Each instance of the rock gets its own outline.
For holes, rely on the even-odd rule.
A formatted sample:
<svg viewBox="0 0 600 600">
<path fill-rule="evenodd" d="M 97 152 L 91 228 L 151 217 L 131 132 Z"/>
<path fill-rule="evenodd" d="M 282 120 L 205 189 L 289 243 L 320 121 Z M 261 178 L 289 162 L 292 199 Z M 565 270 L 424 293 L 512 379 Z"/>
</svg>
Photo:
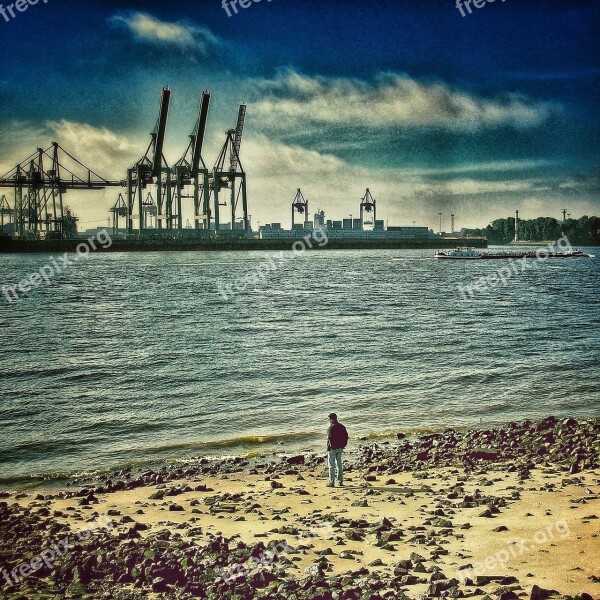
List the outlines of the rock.
<svg viewBox="0 0 600 600">
<path fill-rule="evenodd" d="M 344 533 L 346 538 L 352 541 L 363 541 L 364 537 L 361 531 L 360 530 L 352 529 L 346 529 Z"/>
<path fill-rule="evenodd" d="M 506 526 L 502 525 L 491 530 L 494 532 L 500 532 L 507 531 L 510 529 Z"/>
<path fill-rule="evenodd" d="M 479 449 L 464 454 L 465 460 L 470 461 L 481 460 L 494 461 L 498 460 L 500 455 L 497 451 L 490 449 Z"/>
<path fill-rule="evenodd" d="M 399 529 L 394 529 L 387 532 L 380 533 L 380 541 L 383 545 L 389 542 L 398 541 L 404 537 L 404 533 Z"/>
<path fill-rule="evenodd" d="M 449 580 L 441 580 L 430 583 L 428 590 L 427 595 L 433 597 L 440 597 L 445 591 L 458 585 L 458 581 L 454 579 Z"/>
<path fill-rule="evenodd" d="M 356 501 L 351 503 L 351 506 L 354 507 L 368 507 L 369 505 L 367 500 L 365 499 L 366 500 Z"/>
<path fill-rule="evenodd" d="M 431 521 L 431 525 L 434 527 L 443 528 L 449 528 L 453 527 L 453 524 L 450 520 L 446 519 L 438 518 Z"/>
<path fill-rule="evenodd" d="M 305 456 L 303 455 L 298 455 L 296 456 L 288 457 L 286 462 L 290 465 L 296 465 L 305 464 Z"/>
<path fill-rule="evenodd" d="M 174 504 L 169 505 L 169 511 L 176 512 L 180 512 L 186 510 L 182 506 L 176 503 L 172 503 Z"/>
<path fill-rule="evenodd" d="M 157 577 L 159 578 L 155 578 L 152 582 L 152 591 L 156 593 L 165 592 L 168 590 L 168 586 L 163 578 Z"/>
<path fill-rule="evenodd" d="M 531 593 L 530 600 L 546 600 L 552 596 L 560 594 L 555 590 L 550 590 L 542 588 L 536 585 L 533 585 Z"/>
</svg>

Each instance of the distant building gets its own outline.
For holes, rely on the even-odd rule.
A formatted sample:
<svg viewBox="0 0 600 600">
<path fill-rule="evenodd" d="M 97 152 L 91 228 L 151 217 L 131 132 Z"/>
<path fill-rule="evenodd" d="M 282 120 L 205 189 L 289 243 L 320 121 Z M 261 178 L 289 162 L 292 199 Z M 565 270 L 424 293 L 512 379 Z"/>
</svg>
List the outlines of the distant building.
<svg viewBox="0 0 600 600">
<path fill-rule="evenodd" d="M 313 222 L 307 221 L 303 224 L 295 224 L 292 230 L 283 230 L 280 223 L 267 224 L 260 227 L 259 232 L 260 238 L 265 240 L 282 239 L 300 240 L 306 235 L 307 231 L 318 228 L 326 229 L 329 239 L 372 239 L 376 240 L 397 239 L 413 240 L 424 239 L 435 239 L 439 237 L 426 227 L 406 226 L 390 226 L 385 228 L 384 220 L 375 220 L 370 229 L 365 229 L 361 219 L 346 218 L 340 221 L 332 220 L 326 220 L 324 210 L 315 213 Z"/>
</svg>

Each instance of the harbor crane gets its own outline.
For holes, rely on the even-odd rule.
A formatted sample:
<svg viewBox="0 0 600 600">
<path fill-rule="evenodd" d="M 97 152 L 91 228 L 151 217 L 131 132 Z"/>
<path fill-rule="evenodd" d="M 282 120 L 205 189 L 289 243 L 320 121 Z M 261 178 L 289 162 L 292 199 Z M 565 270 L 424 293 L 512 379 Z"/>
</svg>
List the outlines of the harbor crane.
<svg viewBox="0 0 600 600">
<path fill-rule="evenodd" d="M 364 196 L 361 200 L 360 207 L 360 221 L 364 226 L 364 212 L 373 213 L 373 217 L 372 222 L 375 223 L 376 215 L 376 201 L 373 197 L 368 187 Z"/>
<path fill-rule="evenodd" d="M 168 87 L 163 87 L 161 94 L 161 101 L 158 120 L 151 135 L 151 141 L 143 157 L 130 168 L 127 172 L 128 233 L 133 233 L 134 227 L 133 216 L 136 198 L 138 203 L 139 223 L 139 234 L 143 235 L 144 223 L 144 206 L 143 191 L 149 184 L 156 184 L 157 220 L 158 229 L 162 228 L 164 218 L 167 228 L 172 228 L 172 220 L 171 183 L 170 170 L 163 154 L 163 149 L 170 101 L 171 91 Z M 166 217 L 162 212 L 166 206 Z"/>
<path fill-rule="evenodd" d="M 9 218 L 7 224 L 10 224 L 11 217 L 14 217 L 14 210 L 11 208 L 5 194 L 0 197 L 0 207 L 1 229 L 0 231 L 3 236 L 5 233 L 5 216 Z"/>
<path fill-rule="evenodd" d="M 219 207 L 227 205 L 219 202 L 219 194 L 221 189 L 231 188 L 230 202 L 231 206 L 231 229 L 235 228 L 237 208 L 241 194 L 243 217 L 243 231 L 248 232 L 249 224 L 246 185 L 246 175 L 240 159 L 240 150 L 244 126 L 246 110 L 246 104 L 240 104 L 236 129 L 231 129 L 226 132 L 226 139 L 213 169 L 212 178 L 212 192 L 214 196 L 214 224 L 216 233 L 220 228 L 220 220 Z M 229 168 L 227 169 L 225 164 L 229 156 Z"/>
<path fill-rule="evenodd" d="M 110 210 L 113 216 L 112 218 L 113 228 L 113 234 L 117 234 L 119 229 L 119 216 L 127 219 L 129 212 L 127 203 L 124 198 L 122 193 L 119 193 L 118 198 L 114 206 Z"/>
<path fill-rule="evenodd" d="M 300 188 L 298 187 L 296 195 L 292 203 L 292 229 L 294 228 L 295 218 L 295 213 L 304 215 L 303 222 L 308 218 L 309 214 L 309 204 L 307 199 L 305 199 Z"/>
<path fill-rule="evenodd" d="M 129 212 L 128 206 L 122 193 L 119 193 L 117 200 L 110 210 L 112 214 L 112 228 L 115 235 L 119 233 L 119 218 L 122 217 L 127 219 Z M 146 198 L 142 203 L 142 208 L 144 217 L 143 222 L 144 229 L 148 229 L 153 217 L 156 221 L 157 211 L 157 207 L 151 192 L 148 192 Z"/>
<path fill-rule="evenodd" d="M 236 128 L 227 131 L 225 143 L 212 170 L 208 168 L 202 154 L 211 96 L 206 90 L 201 94 L 199 114 L 187 148 L 181 159 L 170 168 L 163 153 L 171 96 L 170 88 L 162 87 L 159 114 L 145 154 L 127 170 L 126 180 L 114 181 L 101 176 L 55 142 L 47 149 L 39 148 L 10 171 L 0 178 L 0 188 L 12 188 L 14 192 L 12 207 L 5 196 L 0 196 L 0 225 L 4 233 L 7 216 L 15 236 L 38 238 L 42 236 L 59 239 L 72 234 L 77 219 L 64 206 L 64 194 L 71 189 L 99 190 L 112 186 L 125 188 L 111 208 L 114 232 L 119 229 L 119 219 L 125 219 L 127 234 L 139 233 L 140 238 L 149 229 L 183 230 L 183 198 L 193 198 L 194 229 L 221 233 L 219 208 L 227 205 L 225 196 L 219 192 L 224 188 L 230 189 L 231 217 L 231 228 L 247 233 L 250 227 L 246 187 L 246 175 L 240 157 L 240 152 L 246 113 L 246 104 L 240 104 Z M 236 226 L 236 217 L 240 200 L 243 212 L 242 228 Z"/>
<path fill-rule="evenodd" d="M 0 178 L 0 188 L 12 188 L 14 192 L 14 232 L 20 237 L 30 237 L 39 238 L 43 232 L 47 237 L 58 239 L 65 237 L 72 229 L 71 225 L 74 218 L 65 209 L 63 196 L 70 190 L 99 190 L 107 187 L 124 186 L 126 182 L 109 180 L 85 165 L 55 141 L 47 149 L 39 148 L 10 171 Z"/>
<path fill-rule="evenodd" d="M 143 223 L 144 229 L 148 229 L 150 227 L 153 217 L 156 221 L 157 213 L 157 206 L 155 202 L 151 192 L 148 192 L 146 198 L 142 203 L 142 208 L 144 216 Z"/>
<path fill-rule="evenodd" d="M 209 230 L 210 226 L 211 211 L 209 202 L 210 198 L 210 188 L 209 171 L 202 156 L 202 151 L 211 96 L 210 92 L 206 90 L 201 95 L 199 114 L 187 148 L 184 154 L 174 166 L 173 171 L 175 186 L 174 200 L 178 217 L 178 228 L 182 229 L 182 199 L 193 197 L 195 229 L 200 229 L 200 224 L 202 220 L 203 229 Z M 192 196 L 184 195 L 184 187 L 193 184 L 193 191 Z"/>
</svg>

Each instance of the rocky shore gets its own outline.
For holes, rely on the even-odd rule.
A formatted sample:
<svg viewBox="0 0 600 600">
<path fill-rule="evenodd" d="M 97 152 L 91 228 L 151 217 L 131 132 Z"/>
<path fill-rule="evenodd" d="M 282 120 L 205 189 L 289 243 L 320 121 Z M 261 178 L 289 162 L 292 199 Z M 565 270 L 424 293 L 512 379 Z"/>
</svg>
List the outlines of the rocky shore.
<svg viewBox="0 0 600 600">
<path fill-rule="evenodd" d="M 600 599 L 600 419 L 581 420 L 549 417 L 539 422 L 526 421 L 486 430 L 452 431 L 413 437 L 398 432 L 397 439 L 379 443 L 361 443 L 345 456 L 346 487 L 327 488 L 324 455 L 311 454 L 251 460 L 241 457 L 216 462 L 206 459 L 142 472 L 122 471 L 87 485 L 77 481 L 60 491 L 0 492 L 0 586 L 2 598 L 132 598 L 287 599 L 473 598 L 488 600 L 567 598 L 582 600 Z"/>
</svg>

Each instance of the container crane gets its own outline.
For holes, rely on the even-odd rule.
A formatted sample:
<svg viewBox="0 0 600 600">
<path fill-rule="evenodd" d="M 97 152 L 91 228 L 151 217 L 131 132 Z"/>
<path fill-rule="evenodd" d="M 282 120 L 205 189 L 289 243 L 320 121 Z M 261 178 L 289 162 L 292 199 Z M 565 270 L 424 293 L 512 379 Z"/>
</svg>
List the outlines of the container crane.
<svg viewBox="0 0 600 600">
<path fill-rule="evenodd" d="M 231 188 L 231 228 L 235 229 L 237 206 L 241 195 L 242 199 L 243 221 L 243 231 L 248 232 L 249 226 L 248 210 L 246 188 L 246 176 L 240 158 L 240 151 L 246 112 L 246 104 L 240 104 L 236 129 L 231 129 L 226 132 L 226 139 L 213 169 L 212 180 L 212 192 L 214 196 L 214 211 L 215 231 L 219 231 L 220 223 L 219 207 L 226 204 L 219 204 L 219 191 L 224 188 Z M 225 163 L 229 156 L 229 169 L 225 170 Z M 239 178 L 239 186 L 236 184 Z"/>
<path fill-rule="evenodd" d="M 300 188 L 298 188 L 296 195 L 292 203 L 292 229 L 294 228 L 295 218 L 295 213 L 304 215 L 303 222 L 305 221 L 309 214 L 309 205 L 308 200 L 304 198 Z"/>
<path fill-rule="evenodd" d="M 361 226 L 364 226 L 364 212 L 373 213 L 372 223 L 375 224 L 376 214 L 376 201 L 373 197 L 368 187 L 364 196 L 361 200 L 360 207 L 360 216 Z"/>
<path fill-rule="evenodd" d="M 149 184 L 156 183 L 157 189 L 157 221 L 158 229 L 162 228 L 163 214 L 163 205 L 167 208 L 166 223 L 167 227 L 171 229 L 172 223 L 171 180 L 169 175 L 170 171 L 163 154 L 164 141 L 167 123 L 171 92 L 168 87 L 163 87 L 161 94 L 161 101 L 158 120 L 151 135 L 151 141 L 144 156 L 128 170 L 127 177 L 128 232 L 133 233 L 133 214 L 136 197 L 138 201 L 139 223 L 140 236 L 143 232 L 144 226 L 143 191 Z M 167 176 L 163 182 L 163 176 L 166 172 Z"/>
<path fill-rule="evenodd" d="M 202 157 L 202 151 L 211 96 L 210 92 L 205 90 L 202 94 L 200 104 L 199 115 L 193 133 L 189 136 L 190 140 L 187 148 L 183 156 L 174 166 L 173 171 L 175 178 L 175 197 L 177 204 L 178 228 L 182 229 L 182 198 L 191 196 L 185 196 L 183 188 L 188 185 L 193 184 L 193 193 L 195 228 L 199 230 L 201 219 L 204 229 L 209 229 L 211 214 L 209 201 L 210 197 L 209 171 Z"/>
<path fill-rule="evenodd" d="M 0 197 L 0 209 L 1 227 L 0 234 L 3 235 L 5 234 L 5 216 L 9 218 L 7 224 L 10 225 L 11 217 L 14 217 L 14 210 L 11 208 L 5 194 Z"/>
<path fill-rule="evenodd" d="M 20 237 L 30 236 L 39 237 L 44 231 L 47 237 L 60 238 L 65 237 L 72 228 L 64 226 L 71 217 L 66 214 L 63 199 L 64 194 L 70 189 L 83 190 L 98 190 L 114 186 L 125 186 L 125 181 L 113 181 L 103 177 L 85 165 L 55 141 L 46 149 L 40 148 L 0 178 L 0 188 L 12 188 L 14 192 L 14 231 Z"/>
<path fill-rule="evenodd" d="M 114 206 L 110 210 L 113 216 L 112 220 L 113 226 L 113 234 L 117 234 L 119 229 L 119 217 L 127 218 L 129 213 L 127 203 L 124 198 L 122 193 L 119 193 L 118 198 Z"/>
</svg>

